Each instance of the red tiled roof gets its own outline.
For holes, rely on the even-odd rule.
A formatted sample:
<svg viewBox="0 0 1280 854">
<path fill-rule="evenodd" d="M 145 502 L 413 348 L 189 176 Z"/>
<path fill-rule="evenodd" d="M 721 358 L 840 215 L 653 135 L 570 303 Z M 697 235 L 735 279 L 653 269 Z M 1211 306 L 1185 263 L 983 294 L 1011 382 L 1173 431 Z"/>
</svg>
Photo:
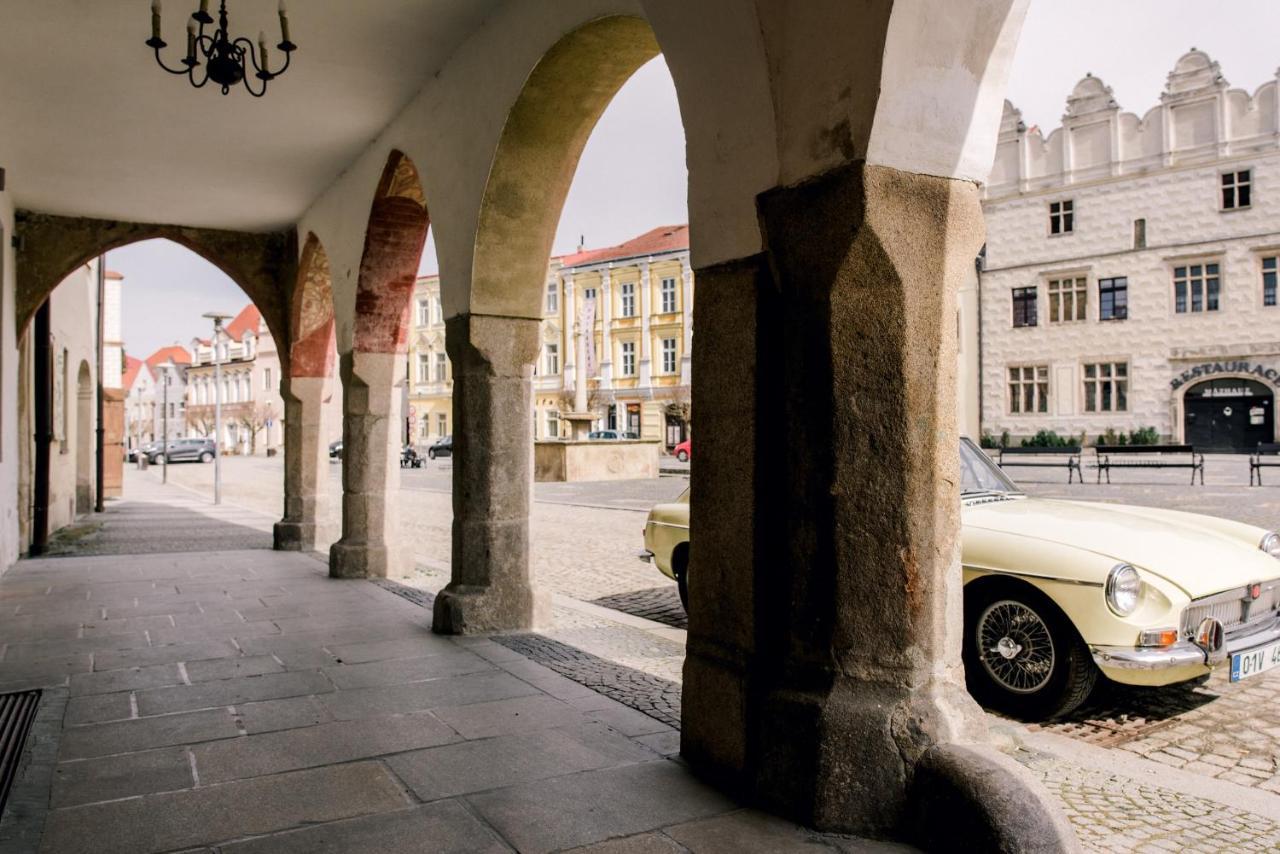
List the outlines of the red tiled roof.
<svg viewBox="0 0 1280 854">
<path fill-rule="evenodd" d="M 176 364 L 190 364 L 192 360 L 189 351 L 177 344 L 165 347 L 162 347 L 146 359 L 146 364 L 152 368 L 163 362 L 167 361 L 171 359 Z"/>
<path fill-rule="evenodd" d="M 250 331 L 257 335 L 260 327 L 261 316 L 256 306 L 250 303 L 225 327 L 225 331 L 232 340 L 241 341 L 245 332 Z"/>
<path fill-rule="evenodd" d="M 563 266 L 566 268 L 600 263 L 605 261 L 653 255 L 689 249 L 688 225 L 670 225 L 658 227 L 630 240 L 616 246 L 599 249 L 586 250 L 563 257 Z"/>
<path fill-rule="evenodd" d="M 125 355 L 125 368 L 122 380 L 122 387 L 126 393 L 130 390 L 139 373 L 141 368 L 145 363 L 141 360 L 131 356 Z"/>
</svg>

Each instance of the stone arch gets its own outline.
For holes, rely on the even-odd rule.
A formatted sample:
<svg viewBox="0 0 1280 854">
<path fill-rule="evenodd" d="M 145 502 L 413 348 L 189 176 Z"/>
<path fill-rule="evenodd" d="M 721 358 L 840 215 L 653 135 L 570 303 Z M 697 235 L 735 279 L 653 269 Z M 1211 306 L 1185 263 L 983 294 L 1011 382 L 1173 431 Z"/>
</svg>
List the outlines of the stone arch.
<svg viewBox="0 0 1280 854">
<path fill-rule="evenodd" d="M 1260 369 L 1239 368 L 1236 363 L 1227 363 L 1225 370 L 1206 373 L 1191 381 L 1181 383 L 1174 391 L 1171 401 L 1171 434 L 1174 442 L 1193 444 L 1192 437 L 1188 435 L 1188 395 L 1217 380 L 1237 380 L 1243 385 L 1256 383 L 1270 391 L 1272 412 L 1266 414 L 1271 423 L 1270 435 L 1264 441 L 1273 442 L 1280 441 L 1280 419 L 1273 410 L 1280 399 L 1280 383 Z"/>
<path fill-rule="evenodd" d="M 75 502 L 76 514 L 90 513 L 94 506 L 93 494 L 94 480 L 94 396 L 95 388 L 91 370 L 87 361 L 82 360 L 78 369 L 76 407 L 75 432 L 76 475 Z"/>
<path fill-rule="evenodd" d="M 585 23 L 556 42 L 535 66 L 506 119 L 481 201 L 473 261 L 469 313 L 509 317 L 540 318 L 543 281 L 559 217 L 583 150 L 596 123 L 623 84 L 645 63 L 660 53 L 656 37 L 645 19 L 614 15 Z"/>
<path fill-rule="evenodd" d="M 162 238 L 182 246 L 219 268 L 240 287 L 257 307 L 278 345 L 283 368 L 287 360 L 289 333 L 287 308 L 296 266 L 296 238 L 293 231 L 269 233 L 251 233 L 151 223 L 141 223 L 60 216 L 20 210 L 16 217 L 19 242 L 15 263 L 17 279 L 15 329 L 20 336 L 36 310 L 65 277 L 90 260 L 118 248 L 141 241 Z"/>
<path fill-rule="evenodd" d="M 332 375 L 335 355 L 335 321 L 331 274 L 328 256 L 323 245 L 314 233 L 308 233 L 302 249 L 296 284 L 293 291 L 290 315 L 290 375 L 294 377 L 326 377 Z"/>
<path fill-rule="evenodd" d="M 400 353 L 406 349 L 412 292 L 429 225 L 429 214 L 418 170 L 411 159 L 400 150 L 391 150 L 382 173 L 371 207 L 357 283 L 355 311 L 354 346 L 355 351 L 374 353 Z"/>
</svg>

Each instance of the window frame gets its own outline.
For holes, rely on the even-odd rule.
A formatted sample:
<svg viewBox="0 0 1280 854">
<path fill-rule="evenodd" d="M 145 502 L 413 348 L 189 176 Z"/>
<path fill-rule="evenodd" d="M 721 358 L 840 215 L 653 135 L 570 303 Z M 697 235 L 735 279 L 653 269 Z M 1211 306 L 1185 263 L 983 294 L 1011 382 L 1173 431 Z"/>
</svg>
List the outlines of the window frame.
<svg viewBox="0 0 1280 854">
<path fill-rule="evenodd" d="M 553 279 L 548 281 L 545 296 L 545 309 L 544 313 L 548 315 L 558 315 L 559 311 L 559 284 L 558 280 Z"/>
<path fill-rule="evenodd" d="M 1074 207 L 1074 198 L 1069 198 L 1048 202 L 1049 217 L 1048 224 L 1048 237 L 1059 237 L 1074 234 L 1076 214 Z"/>
<path fill-rule="evenodd" d="M 1129 359 L 1111 358 L 1088 362 L 1082 362 L 1080 366 L 1081 412 L 1088 414 L 1106 414 L 1127 413 L 1132 411 L 1128 405 L 1133 377 Z M 1110 388 L 1111 408 L 1101 408 L 1103 384 Z M 1089 392 L 1091 385 L 1094 389 L 1093 405 L 1091 409 Z M 1119 397 L 1123 397 L 1124 406 L 1119 408 L 1115 405 Z M 1110 375 L 1102 376 L 1100 371 L 1104 367 L 1110 369 Z M 1123 377 L 1116 372 L 1116 367 L 1123 368 Z M 1095 376 L 1090 377 L 1089 372 L 1091 368 L 1095 369 Z"/>
<path fill-rule="evenodd" d="M 1052 397 L 1050 382 L 1051 373 L 1049 364 L 1021 364 L 1005 365 L 1006 410 L 1009 415 L 1025 416 L 1050 415 L 1050 408 Z M 1022 407 L 1026 399 L 1026 389 L 1031 393 L 1032 408 L 1028 410 Z M 1013 376 L 1017 371 L 1017 379 Z"/>
<path fill-rule="evenodd" d="M 619 342 L 621 367 L 621 376 L 626 377 L 631 377 L 636 376 L 636 343 L 633 341 L 624 341 Z"/>
<path fill-rule="evenodd" d="M 1174 315 L 1191 316 L 1213 314 L 1221 311 L 1223 302 L 1223 263 L 1220 257 L 1181 260 L 1172 264 L 1169 269 L 1170 274 L 1172 307 Z M 1185 293 L 1182 299 L 1183 308 L 1179 308 L 1179 283 L 1185 283 Z M 1201 308 L 1195 308 L 1196 303 L 1195 282 L 1201 283 L 1199 298 Z M 1210 281 L 1214 281 L 1214 291 L 1210 293 Z M 1211 296 L 1214 306 L 1209 307 Z M 1192 272 L 1197 269 L 1201 270 L 1199 274 Z M 1209 268 L 1215 268 L 1212 274 Z M 1179 270 L 1186 271 L 1180 275 Z"/>
<path fill-rule="evenodd" d="M 1038 327 L 1038 284 L 1027 286 L 1011 288 L 1011 322 L 1012 328 L 1033 328 Z M 1019 302 L 1024 303 L 1022 314 L 1024 322 L 1019 323 Z M 1030 312 L 1025 308 L 1028 301 L 1030 305 Z"/>
<path fill-rule="evenodd" d="M 1057 274 L 1052 278 L 1046 278 L 1046 286 L 1049 325 L 1060 325 L 1086 322 L 1088 318 L 1088 305 L 1089 277 L 1084 274 Z M 1055 308 L 1061 309 L 1066 303 L 1065 297 L 1070 297 L 1074 316 L 1067 319 L 1055 316 Z M 1069 284 L 1068 288 L 1061 287 Z M 1055 303 L 1054 296 L 1058 297 Z"/>
<path fill-rule="evenodd" d="M 678 367 L 678 345 L 676 337 L 665 337 L 660 339 L 661 362 L 663 374 L 670 375 L 677 373 Z M 670 362 L 668 365 L 668 358 Z"/>
<path fill-rule="evenodd" d="M 1219 212 L 1227 212 L 1247 210 L 1252 208 L 1253 172 L 1252 166 L 1241 169 L 1235 168 L 1219 172 L 1218 192 Z M 1240 200 L 1242 189 L 1245 200 L 1242 204 Z M 1232 202 L 1228 205 L 1228 194 Z"/>
<path fill-rule="evenodd" d="M 620 283 L 619 297 L 620 303 L 620 317 L 625 318 L 636 317 L 636 283 L 628 281 Z"/>
<path fill-rule="evenodd" d="M 447 382 L 448 378 L 448 363 L 447 354 L 442 352 L 436 352 L 434 361 L 433 370 L 434 381 L 440 383 Z"/>
<path fill-rule="evenodd" d="M 1262 308 L 1275 307 L 1280 304 L 1280 253 L 1259 256 L 1259 264 L 1260 282 L 1262 286 Z M 1268 288 L 1267 279 L 1269 275 L 1271 280 L 1270 289 L 1270 302 L 1268 302 Z M 1270 268 L 1267 267 L 1270 261 Z"/>
<path fill-rule="evenodd" d="M 1099 277 L 1097 281 L 1098 295 L 1098 322 L 1114 322 L 1128 320 L 1128 286 L 1127 275 L 1121 276 Z M 1104 304 L 1104 297 L 1109 294 L 1112 299 L 1112 316 L 1103 316 Z M 1123 294 L 1123 305 L 1117 306 L 1116 294 Z M 1104 289 L 1104 283 L 1111 283 L 1110 287 Z M 1115 283 L 1124 283 L 1119 286 Z"/>
<path fill-rule="evenodd" d="M 546 375 L 560 375 L 559 348 L 558 342 L 546 342 L 544 346 L 544 365 Z"/>
<path fill-rule="evenodd" d="M 673 277 L 662 277 L 660 280 L 660 299 L 661 313 L 666 314 L 676 313 L 679 309 L 678 304 L 676 284 L 676 279 Z M 669 300 L 670 307 L 668 307 L 668 296 Z"/>
</svg>

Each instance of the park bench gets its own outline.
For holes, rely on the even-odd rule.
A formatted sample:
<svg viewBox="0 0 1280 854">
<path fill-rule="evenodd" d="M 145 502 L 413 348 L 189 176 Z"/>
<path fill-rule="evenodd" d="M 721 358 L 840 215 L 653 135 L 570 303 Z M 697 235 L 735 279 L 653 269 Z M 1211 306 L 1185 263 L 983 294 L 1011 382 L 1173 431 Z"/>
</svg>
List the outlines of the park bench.
<svg viewBox="0 0 1280 854">
<path fill-rule="evenodd" d="M 1185 468 L 1191 470 L 1191 484 L 1195 484 L 1197 470 L 1199 472 L 1201 486 L 1204 482 L 1204 454 L 1197 453 L 1192 445 L 1171 445 L 1095 445 L 1097 457 L 1098 484 L 1105 470 L 1109 485 L 1111 469 L 1140 468 Z"/>
<path fill-rule="evenodd" d="M 1255 474 L 1256 476 L 1256 485 L 1261 486 L 1261 469 L 1265 467 L 1280 467 L 1280 444 L 1274 443 L 1259 443 L 1254 451 L 1250 456 L 1250 486 L 1255 485 Z"/>
<path fill-rule="evenodd" d="M 1080 460 L 1081 450 L 1080 446 L 1061 446 L 1057 447 L 1001 447 L 997 463 L 1001 468 L 1016 467 L 1064 467 L 1068 469 L 1068 484 L 1073 483 L 1073 477 L 1078 474 L 1083 482 L 1083 474 Z"/>
</svg>

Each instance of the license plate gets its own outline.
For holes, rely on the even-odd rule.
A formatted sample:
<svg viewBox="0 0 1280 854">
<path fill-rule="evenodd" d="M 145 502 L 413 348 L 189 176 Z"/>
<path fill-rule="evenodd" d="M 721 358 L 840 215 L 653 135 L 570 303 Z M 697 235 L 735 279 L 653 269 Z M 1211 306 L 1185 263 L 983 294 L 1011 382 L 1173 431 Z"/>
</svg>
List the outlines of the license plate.
<svg viewBox="0 0 1280 854">
<path fill-rule="evenodd" d="M 1273 668 L 1280 667 L 1280 641 L 1252 650 L 1231 655 L 1231 664 L 1230 681 L 1235 682 L 1255 676 Z"/>
</svg>

